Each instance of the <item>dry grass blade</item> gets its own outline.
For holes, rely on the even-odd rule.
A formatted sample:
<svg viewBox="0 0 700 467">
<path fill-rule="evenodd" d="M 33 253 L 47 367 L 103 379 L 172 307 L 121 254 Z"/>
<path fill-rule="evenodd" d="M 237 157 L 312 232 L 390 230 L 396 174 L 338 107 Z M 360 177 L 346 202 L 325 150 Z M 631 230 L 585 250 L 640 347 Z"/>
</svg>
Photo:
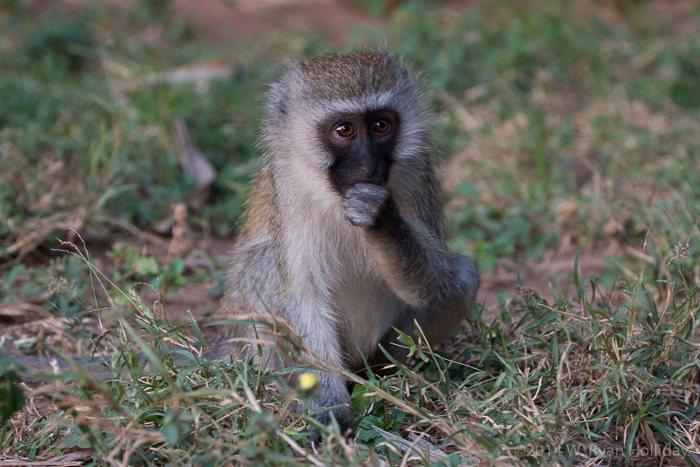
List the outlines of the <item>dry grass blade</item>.
<svg viewBox="0 0 700 467">
<path fill-rule="evenodd" d="M 114 84 L 114 90 L 118 93 L 128 93 L 137 89 L 150 86 L 163 82 L 174 84 L 175 83 L 183 83 L 194 82 L 200 87 L 205 83 L 213 79 L 227 78 L 231 76 L 232 72 L 231 66 L 220 60 L 205 62 L 197 62 L 193 63 L 173 69 L 154 73 L 122 82 Z"/>
</svg>

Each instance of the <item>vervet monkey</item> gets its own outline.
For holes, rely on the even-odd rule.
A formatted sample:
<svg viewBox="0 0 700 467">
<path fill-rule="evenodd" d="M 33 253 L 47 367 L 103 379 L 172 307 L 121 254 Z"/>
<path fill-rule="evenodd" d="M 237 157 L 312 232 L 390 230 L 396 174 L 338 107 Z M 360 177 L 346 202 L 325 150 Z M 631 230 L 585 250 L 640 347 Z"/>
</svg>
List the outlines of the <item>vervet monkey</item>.
<svg viewBox="0 0 700 467">
<path fill-rule="evenodd" d="M 273 314 L 287 321 L 303 340 L 310 356 L 338 368 L 354 371 L 363 368 L 363 357 L 371 363 L 382 359 L 379 344 L 399 359 L 406 353 L 392 344 L 397 335 L 393 327 L 413 336 L 415 320 L 432 343 L 445 338 L 467 314 L 480 286 L 475 264 L 466 257 L 446 251 L 442 195 L 435 171 L 435 152 L 431 144 L 434 117 L 418 77 L 408 71 L 385 51 L 366 51 L 347 55 L 329 55 L 294 63 L 270 89 L 262 139 L 265 150 L 264 163 L 247 199 L 244 228 L 234 248 L 222 314 L 226 318 L 255 313 L 262 317 Z M 319 371 L 320 388 L 310 401 L 312 409 L 337 406 L 331 411 L 344 433 L 352 428 L 349 393 L 343 378 Z M 252 326 L 234 326 L 235 340 L 254 340 L 257 330 Z M 91 375 L 100 374 L 95 366 L 110 359 L 80 358 L 77 363 L 91 368 Z M 221 345 L 210 350 L 207 359 L 230 354 L 231 346 Z M 43 365 L 40 357 L 10 357 L 38 368 Z M 69 371 L 68 363 L 58 358 L 54 364 L 62 371 Z M 330 413 L 321 409 L 320 422 L 330 423 Z"/>
<path fill-rule="evenodd" d="M 287 321 L 303 340 L 310 355 L 342 369 L 357 370 L 363 366 L 363 357 L 371 361 L 383 357 L 377 346 L 381 344 L 399 358 L 402 352 L 390 344 L 397 337 L 394 327 L 412 336 L 416 320 L 431 342 L 445 338 L 466 315 L 480 286 L 476 265 L 465 256 L 450 253 L 446 248 L 441 190 L 435 172 L 435 152 L 431 144 L 434 117 L 418 77 L 384 51 L 365 51 L 357 53 L 328 55 L 294 63 L 270 89 L 262 137 L 265 152 L 263 166 L 252 187 L 246 205 L 245 224 L 233 252 L 223 311 L 229 317 L 241 313 L 275 314 Z M 342 378 L 319 372 L 320 389 L 311 401 L 312 408 L 339 406 L 331 411 L 343 431 L 351 427 L 350 394 Z M 238 337 L 252 337 L 256 331 L 250 326 L 237 328 Z M 331 415 L 326 411 L 317 419 L 328 424 Z"/>
</svg>

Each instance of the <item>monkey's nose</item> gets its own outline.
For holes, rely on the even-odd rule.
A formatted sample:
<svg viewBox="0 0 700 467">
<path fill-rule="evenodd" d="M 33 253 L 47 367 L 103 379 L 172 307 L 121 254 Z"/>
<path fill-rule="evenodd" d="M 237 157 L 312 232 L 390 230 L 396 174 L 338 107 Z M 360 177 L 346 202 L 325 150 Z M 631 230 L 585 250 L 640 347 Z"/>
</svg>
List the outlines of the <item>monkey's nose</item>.
<svg viewBox="0 0 700 467">
<path fill-rule="evenodd" d="M 377 163 L 372 163 L 368 161 L 360 161 L 357 165 L 358 172 L 359 172 L 368 178 L 372 177 L 376 171 L 377 167 Z"/>
</svg>

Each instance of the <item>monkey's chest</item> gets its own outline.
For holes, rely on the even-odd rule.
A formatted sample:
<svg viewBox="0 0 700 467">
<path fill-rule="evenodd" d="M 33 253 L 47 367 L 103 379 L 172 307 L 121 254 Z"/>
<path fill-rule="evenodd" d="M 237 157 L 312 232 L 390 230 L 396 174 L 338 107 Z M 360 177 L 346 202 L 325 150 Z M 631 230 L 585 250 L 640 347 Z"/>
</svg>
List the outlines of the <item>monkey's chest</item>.
<svg viewBox="0 0 700 467">
<path fill-rule="evenodd" d="M 361 357 L 370 358 L 378 351 L 377 345 L 387 332 L 396 325 L 406 306 L 381 283 L 369 277 L 363 278 L 353 278 L 334 291 L 337 315 L 341 319 L 337 320 L 337 333 L 341 340 L 347 362 L 350 367 L 360 367 L 363 361 Z"/>
<path fill-rule="evenodd" d="M 291 281 L 301 281 L 299 286 L 290 289 L 302 291 L 303 302 L 318 303 L 319 296 L 332 313 L 332 321 L 350 367 L 362 365 L 362 356 L 369 358 L 377 351 L 377 344 L 398 320 L 407 307 L 389 288 L 376 268 L 374 258 L 367 245 L 360 228 L 354 227 L 342 216 L 330 214 L 322 217 L 323 224 L 317 220 L 298 224 L 299 231 L 303 233 L 294 244 L 287 249 L 291 253 L 287 260 L 291 271 L 307 271 L 307 275 L 289 275 Z"/>
</svg>

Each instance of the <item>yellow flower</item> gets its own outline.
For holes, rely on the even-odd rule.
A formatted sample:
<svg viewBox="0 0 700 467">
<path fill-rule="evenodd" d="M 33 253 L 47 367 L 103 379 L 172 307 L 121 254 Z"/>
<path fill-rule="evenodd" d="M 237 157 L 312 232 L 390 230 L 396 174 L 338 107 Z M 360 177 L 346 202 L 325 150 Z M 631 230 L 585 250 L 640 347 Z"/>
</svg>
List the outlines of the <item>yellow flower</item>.
<svg viewBox="0 0 700 467">
<path fill-rule="evenodd" d="M 299 376 L 298 385 L 299 389 L 303 391 L 310 391 L 314 389 L 318 384 L 318 379 L 316 375 L 311 373 L 303 373 Z"/>
</svg>

